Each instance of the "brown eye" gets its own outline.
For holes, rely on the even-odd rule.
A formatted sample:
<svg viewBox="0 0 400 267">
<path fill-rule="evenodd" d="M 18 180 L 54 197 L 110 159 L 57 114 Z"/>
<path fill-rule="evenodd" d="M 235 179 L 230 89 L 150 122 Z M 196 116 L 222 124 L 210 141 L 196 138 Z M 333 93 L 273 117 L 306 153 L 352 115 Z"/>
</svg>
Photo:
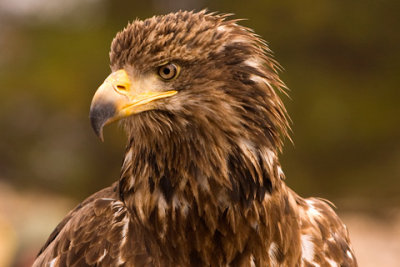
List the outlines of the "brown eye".
<svg viewBox="0 0 400 267">
<path fill-rule="evenodd" d="M 172 63 L 169 63 L 165 65 L 159 67 L 158 72 L 159 76 L 165 80 L 170 80 L 174 78 L 178 75 L 178 66 Z"/>
</svg>

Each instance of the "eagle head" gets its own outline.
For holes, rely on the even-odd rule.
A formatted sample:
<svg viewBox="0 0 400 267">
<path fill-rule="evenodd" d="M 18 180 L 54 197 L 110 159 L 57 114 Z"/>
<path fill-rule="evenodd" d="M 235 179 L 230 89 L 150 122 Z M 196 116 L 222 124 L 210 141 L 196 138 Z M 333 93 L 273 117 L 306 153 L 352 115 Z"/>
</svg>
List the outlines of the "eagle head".
<svg viewBox="0 0 400 267">
<path fill-rule="evenodd" d="M 279 67 L 272 57 L 269 49 L 265 43 L 247 28 L 238 25 L 235 20 L 227 20 L 227 15 L 208 14 L 204 11 L 197 13 L 183 11 L 162 16 L 156 16 L 142 21 L 136 20 L 116 35 L 111 45 L 110 58 L 112 72 L 98 89 L 93 98 L 90 110 L 90 118 L 94 131 L 102 140 L 102 129 L 104 125 L 122 119 L 129 137 L 150 140 L 157 138 L 166 137 L 169 142 L 182 143 L 182 139 L 193 138 L 202 139 L 220 146 L 225 146 L 237 142 L 239 138 L 252 142 L 274 148 L 281 148 L 281 135 L 287 135 L 288 123 L 285 109 L 276 91 L 285 87 L 276 73 Z"/>
</svg>

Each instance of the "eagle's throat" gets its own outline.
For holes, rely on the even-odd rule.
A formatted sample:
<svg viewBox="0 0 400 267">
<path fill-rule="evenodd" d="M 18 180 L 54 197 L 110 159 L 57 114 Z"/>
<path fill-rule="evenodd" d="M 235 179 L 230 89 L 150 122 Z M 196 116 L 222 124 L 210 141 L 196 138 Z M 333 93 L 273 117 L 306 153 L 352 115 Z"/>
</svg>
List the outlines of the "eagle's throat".
<svg viewBox="0 0 400 267">
<path fill-rule="evenodd" d="M 133 139 L 127 149 L 122 170 L 120 182 L 120 193 L 121 197 L 131 212 L 154 238 L 157 244 L 164 244 L 162 249 L 173 250 L 174 246 L 168 243 L 177 237 L 185 239 L 194 247 L 181 249 L 189 251 L 201 250 L 201 244 L 208 243 L 213 244 L 220 234 L 234 235 L 238 228 L 246 229 L 243 238 L 235 241 L 238 248 L 242 247 L 251 239 L 251 233 L 257 229 L 261 214 L 257 213 L 263 202 L 281 190 L 282 184 L 281 180 L 282 175 L 275 150 L 267 147 L 256 147 L 250 141 L 240 140 L 234 145 L 225 150 L 218 147 L 212 147 L 215 143 L 209 141 L 209 147 L 203 151 L 192 151 L 197 148 L 195 143 L 180 143 L 180 147 L 173 146 L 162 149 L 154 149 L 162 144 L 144 147 L 145 141 L 136 146 Z M 195 239 L 199 243 L 190 243 Z"/>
</svg>

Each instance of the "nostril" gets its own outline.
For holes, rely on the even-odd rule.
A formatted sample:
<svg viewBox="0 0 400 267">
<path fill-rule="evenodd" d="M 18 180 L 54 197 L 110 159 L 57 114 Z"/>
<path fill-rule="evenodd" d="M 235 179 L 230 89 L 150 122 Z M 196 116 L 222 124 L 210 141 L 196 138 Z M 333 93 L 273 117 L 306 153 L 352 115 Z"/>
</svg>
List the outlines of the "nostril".
<svg viewBox="0 0 400 267">
<path fill-rule="evenodd" d="M 116 85 L 117 89 L 122 90 L 126 90 L 126 87 L 123 85 L 117 85 L 117 87 Z"/>
</svg>

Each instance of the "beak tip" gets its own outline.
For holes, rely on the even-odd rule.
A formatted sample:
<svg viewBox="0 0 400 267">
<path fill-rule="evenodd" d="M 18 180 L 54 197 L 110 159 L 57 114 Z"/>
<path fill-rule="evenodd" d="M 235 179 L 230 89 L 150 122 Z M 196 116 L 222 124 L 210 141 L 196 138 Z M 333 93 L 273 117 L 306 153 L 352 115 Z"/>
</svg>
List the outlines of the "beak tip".
<svg viewBox="0 0 400 267">
<path fill-rule="evenodd" d="M 96 136 L 101 140 L 99 141 L 104 142 L 103 129 L 103 127 L 98 128 L 100 129 L 94 129 Z"/>
<path fill-rule="evenodd" d="M 90 119 L 92 128 L 97 137 L 103 142 L 104 141 L 103 132 L 103 127 L 102 123 L 98 123 L 100 122 L 95 118 L 91 116 Z"/>
<path fill-rule="evenodd" d="M 97 104 L 91 107 L 89 116 L 90 118 L 91 125 L 95 133 L 99 138 L 102 142 L 104 142 L 103 131 L 103 127 L 108 123 L 110 118 L 115 114 L 115 107 L 111 104 L 106 104 Z"/>
<path fill-rule="evenodd" d="M 104 142 L 103 131 L 101 130 L 97 135 L 101 142 Z"/>
</svg>

